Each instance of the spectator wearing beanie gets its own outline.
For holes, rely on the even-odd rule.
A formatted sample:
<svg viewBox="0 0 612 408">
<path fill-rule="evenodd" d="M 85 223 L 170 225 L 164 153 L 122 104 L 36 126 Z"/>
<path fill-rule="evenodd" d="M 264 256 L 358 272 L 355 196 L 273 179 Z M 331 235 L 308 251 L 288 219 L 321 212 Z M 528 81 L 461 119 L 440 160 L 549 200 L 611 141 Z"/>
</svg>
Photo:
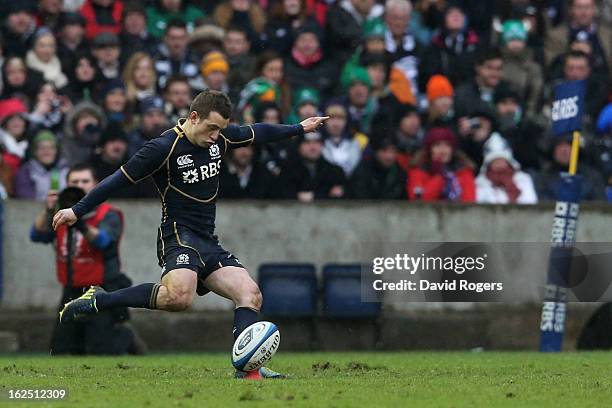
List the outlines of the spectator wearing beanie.
<svg viewBox="0 0 612 408">
<path fill-rule="evenodd" d="M 454 133 L 448 128 L 439 127 L 429 130 L 424 141 L 424 149 L 419 155 L 415 156 L 414 166 L 409 172 L 407 186 L 407 194 L 410 199 L 428 201 L 475 202 L 475 189 L 473 167 L 463 154 L 457 150 L 457 139 Z"/>
<path fill-rule="evenodd" d="M 211 51 L 203 57 L 200 67 L 201 73 L 207 88 L 209 89 L 226 93 L 230 90 L 227 81 L 229 70 L 229 64 L 223 54 L 218 51 Z"/>
<path fill-rule="evenodd" d="M 359 199 L 406 199 L 406 188 L 407 176 L 405 171 L 401 168 L 397 162 L 397 156 L 398 150 L 394 140 L 387 137 L 373 143 L 373 156 L 362 161 L 357 168 L 354 173 L 350 183 L 350 196 Z"/>
<path fill-rule="evenodd" d="M 477 203 L 499 204 L 517 203 L 518 204 L 534 204 L 538 202 L 532 178 L 529 174 L 521 171 L 520 165 L 514 158 L 512 152 L 505 143 L 498 143 L 494 146 L 491 146 L 485 154 L 483 163 L 476 181 L 476 199 Z"/>
<path fill-rule="evenodd" d="M 307 88 L 296 89 L 293 98 L 293 108 L 287 118 L 287 123 L 296 124 L 309 117 L 319 115 L 319 106 L 321 101 L 319 92 L 313 88 L 305 87 Z"/>
<path fill-rule="evenodd" d="M 15 98 L 0 100 L 0 143 L 3 149 L 2 158 L 3 156 L 3 162 L 9 165 L 16 171 L 26 154 L 29 144 L 27 134 L 28 126 L 27 109 L 21 100 Z"/>
<path fill-rule="evenodd" d="M 448 78 L 442 75 L 434 75 L 428 80 L 426 88 L 427 99 L 429 105 L 427 111 L 427 126 L 431 127 L 450 126 L 454 118 L 454 89 Z"/>
<path fill-rule="evenodd" d="M 356 131 L 369 134 L 372 128 L 373 119 L 378 110 L 378 100 L 371 95 L 371 81 L 368 73 L 365 68 L 359 66 L 355 66 L 344 72 L 341 78 L 341 82 L 346 95 L 339 100 L 346 106 L 349 117 L 349 125 L 352 131 Z"/>
<path fill-rule="evenodd" d="M 499 123 L 498 130 L 509 143 L 515 158 L 520 164 L 522 168 L 528 171 L 540 169 L 542 162 L 546 160 L 548 146 L 547 146 L 544 136 L 544 129 L 537 123 L 531 119 L 525 118 L 519 94 L 511 87 L 507 84 L 501 82 L 496 89 L 494 95 L 494 100 L 498 122 Z"/>
<path fill-rule="evenodd" d="M 153 96 L 143 100 L 140 105 L 140 126 L 129 135 L 129 140 L 128 155 L 131 157 L 148 141 L 157 137 L 170 126 L 165 111 L 164 102 L 162 98 L 158 96 Z"/>
<path fill-rule="evenodd" d="M 32 158 L 23 164 L 17 172 L 15 180 L 15 191 L 16 197 L 21 198 L 34 199 L 40 201 L 45 200 L 50 190 L 62 190 L 66 185 L 66 177 L 68 170 L 67 163 L 59 157 L 58 141 L 54 134 L 48 130 L 41 130 L 34 137 L 31 144 Z"/>
<path fill-rule="evenodd" d="M 359 143 L 347 130 L 347 112 L 343 105 L 337 104 L 328 106 L 324 114 L 329 117 L 321 131 L 324 139 L 323 157 L 329 162 L 342 168 L 347 178 L 349 178 L 359 163 L 362 153 Z"/>
<path fill-rule="evenodd" d="M 86 24 L 86 36 L 89 40 L 93 40 L 97 36 L 102 33 L 111 33 L 118 35 L 121 30 L 121 21 L 124 6 L 122 0 L 85 0 L 80 10 L 80 14 L 85 18 Z"/>
<path fill-rule="evenodd" d="M 534 118 L 541 115 L 540 111 L 543 83 L 543 76 L 541 68 L 534 59 L 532 50 L 526 46 L 527 36 L 527 32 L 522 21 L 516 20 L 509 20 L 503 23 L 503 31 L 501 36 L 503 64 L 502 78 L 519 93 L 521 100 L 525 101 L 526 117 Z"/>
<path fill-rule="evenodd" d="M 34 36 L 33 43 L 33 48 L 27 52 L 26 59 L 26 63 L 29 68 L 36 70 L 42 73 L 45 81 L 53 83 L 57 89 L 63 87 L 68 83 L 67 78 L 62 71 L 62 67 L 59 59 L 56 54 L 57 48 L 55 37 L 49 29 L 45 28 L 39 28 Z"/>
</svg>

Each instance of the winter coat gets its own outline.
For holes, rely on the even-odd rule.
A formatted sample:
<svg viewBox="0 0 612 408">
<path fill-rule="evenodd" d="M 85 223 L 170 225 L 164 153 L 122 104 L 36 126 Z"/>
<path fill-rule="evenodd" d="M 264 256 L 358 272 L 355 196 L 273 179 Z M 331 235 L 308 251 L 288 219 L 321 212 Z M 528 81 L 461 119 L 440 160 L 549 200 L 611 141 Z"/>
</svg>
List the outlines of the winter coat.
<svg viewBox="0 0 612 408">
<path fill-rule="evenodd" d="M 508 204 L 510 200 L 506 192 L 503 188 L 495 186 L 484 173 L 481 172 L 476 179 L 476 200 L 478 203 L 501 204 Z M 535 190 L 532 178 L 529 174 L 522 171 L 516 171 L 512 178 L 515 185 L 521 192 L 516 201 L 517 204 L 535 204 L 538 200 Z"/>
<path fill-rule="evenodd" d="M 526 107 L 526 112 L 529 117 L 533 117 L 540 114 L 540 104 L 542 96 L 543 80 L 542 67 L 533 60 L 530 49 L 526 49 L 522 52 L 518 54 L 509 53 L 506 49 L 502 49 L 503 61 L 503 71 L 502 75 L 505 81 L 509 83 L 514 90 L 518 91 L 520 96 Z"/>
<path fill-rule="evenodd" d="M 362 161 L 355 171 L 351 180 L 350 187 L 350 196 L 357 199 L 406 199 L 406 190 L 407 174 L 398 164 L 394 164 L 391 168 L 383 168 L 375 159 Z"/>
<path fill-rule="evenodd" d="M 85 135 L 77 135 L 75 129 L 76 123 L 76 118 L 85 110 L 92 112 L 99 118 L 100 125 L 99 130 L 103 129 L 106 125 L 106 119 L 101 109 L 96 105 L 90 102 L 85 101 L 78 104 L 73 109 L 67 116 L 64 122 L 64 129 L 63 136 L 61 140 L 61 157 L 67 160 L 70 166 L 79 163 L 87 162 L 92 155 L 93 151 L 98 144 L 100 131 L 97 135 L 87 135 L 87 137 L 82 137 Z"/>
<path fill-rule="evenodd" d="M 66 177 L 69 169 L 66 162 L 62 160 L 50 169 L 45 168 L 41 163 L 34 159 L 29 160 L 20 167 L 15 178 L 15 194 L 17 198 L 21 198 L 34 199 L 40 201 L 45 200 L 52 184 L 52 178 L 58 181 L 60 191 L 66 187 Z"/>
</svg>

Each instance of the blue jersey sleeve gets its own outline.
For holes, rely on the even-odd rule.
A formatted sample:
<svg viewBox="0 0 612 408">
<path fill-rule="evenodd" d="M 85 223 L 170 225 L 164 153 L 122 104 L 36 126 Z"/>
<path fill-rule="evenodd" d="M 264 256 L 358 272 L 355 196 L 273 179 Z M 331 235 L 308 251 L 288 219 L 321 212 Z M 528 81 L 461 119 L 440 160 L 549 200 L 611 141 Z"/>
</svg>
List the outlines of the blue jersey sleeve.
<svg viewBox="0 0 612 408">
<path fill-rule="evenodd" d="M 120 189 L 128 186 L 132 183 L 136 183 L 150 176 L 163 166 L 177 143 L 179 136 L 172 137 L 168 135 L 154 139 L 146 143 L 129 161 L 113 174 L 103 180 L 72 208 L 76 216 L 79 218 L 91 211 L 98 205 L 106 200 L 114 192 Z"/>
<path fill-rule="evenodd" d="M 153 139 L 149 141 L 124 165 L 120 169 L 125 176 L 134 184 L 152 175 L 164 165 L 169 157 L 179 139 L 179 134 L 172 137 L 168 135 Z"/>
<path fill-rule="evenodd" d="M 230 125 L 221 132 L 221 135 L 225 141 L 226 147 L 225 151 L 241 147 L 248 146 L 252 144 L 263 144 L 282 140 L 290 137 L 303 135 L 304 131 L 303 127 L 299 124 L 295 125 L 279 125 L 271 124 L 257 123 L 252 125 L 242 126 Z"/>
</svg>

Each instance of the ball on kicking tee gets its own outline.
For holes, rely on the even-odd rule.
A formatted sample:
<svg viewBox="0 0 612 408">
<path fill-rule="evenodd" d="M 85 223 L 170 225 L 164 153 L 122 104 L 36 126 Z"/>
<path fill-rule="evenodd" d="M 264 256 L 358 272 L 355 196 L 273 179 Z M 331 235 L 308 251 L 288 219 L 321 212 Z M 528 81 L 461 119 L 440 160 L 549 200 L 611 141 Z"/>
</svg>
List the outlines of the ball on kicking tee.
<svg viewBox="0 0 612 408">
<path fill-rule="evenodd" d="M 275 324 L 267 321 L 261 321 L 253 324 L 246 328 L 238 337 L 234 343 L 232 350 L 232 364 L 236 369 L 244 371 L 249 371 L 258 369 L 271 359 L 276 352 L 280 344 L 280 332 Z"/>
</svg>

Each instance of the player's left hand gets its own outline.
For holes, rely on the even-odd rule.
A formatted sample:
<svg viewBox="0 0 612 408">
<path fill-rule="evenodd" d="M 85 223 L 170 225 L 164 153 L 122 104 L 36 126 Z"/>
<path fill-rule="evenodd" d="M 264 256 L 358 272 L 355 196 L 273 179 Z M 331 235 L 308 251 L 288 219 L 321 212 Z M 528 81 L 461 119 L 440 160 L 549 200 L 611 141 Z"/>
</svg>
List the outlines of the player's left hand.
<svg viewBox="0 0 612 408">
<path fill-rule="evenodd" d="M 328 118 L 329 120 L 329 116 L 324 116 L 326 117 L 311 117 L 304 120 L 300 123 L 304 129 L 304 133 L 309 133 L 318 130 L 324 123 Z"/>
<path fill-rule="evenodd" d="M 53 219 L 52 226 L 55 231 L 63 224 L 72 225 L 78 220 L 72 209 L 68 208 L 69 209 L 62 209 L 56 213 Z"/>
</svg>

